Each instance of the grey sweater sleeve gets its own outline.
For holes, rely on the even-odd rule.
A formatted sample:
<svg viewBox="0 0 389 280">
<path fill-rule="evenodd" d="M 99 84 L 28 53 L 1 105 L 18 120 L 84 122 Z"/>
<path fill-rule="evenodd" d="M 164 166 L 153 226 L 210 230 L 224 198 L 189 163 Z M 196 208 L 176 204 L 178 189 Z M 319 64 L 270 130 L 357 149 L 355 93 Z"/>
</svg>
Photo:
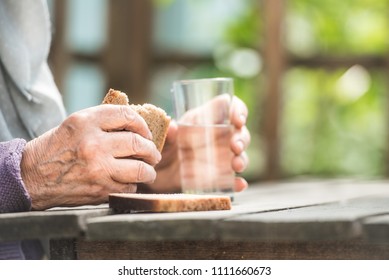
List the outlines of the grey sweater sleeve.
<svg viewBox="0 0 389 280">
<path fill-rule="evenodd" d="M 24 185 L 21 175 L 20 165 L 22 157 L 22 153 L 26 144 L 25 139 L 15 139 L 7 142 L 0 142 L 0 213 L 19 212 L 31 210 L 31 199 Z"/>
</svg>

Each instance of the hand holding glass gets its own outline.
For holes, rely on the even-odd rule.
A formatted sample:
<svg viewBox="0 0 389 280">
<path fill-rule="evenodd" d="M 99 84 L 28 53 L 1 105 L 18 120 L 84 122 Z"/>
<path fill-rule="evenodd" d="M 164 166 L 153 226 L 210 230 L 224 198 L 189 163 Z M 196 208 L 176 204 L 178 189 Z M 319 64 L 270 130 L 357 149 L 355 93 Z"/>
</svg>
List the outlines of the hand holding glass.
<svg viewBox="0 0 389 280">
<path fill-rule="evenodd" d="M 174 82 L 173 87 L 174 99 L 176 114 L 178 125 L 178 134 L 177 138 L 180 163 L 180 171 L 182 190 L 185 193 L 223 193 L 232 196 L 234 188 L 235 173 L 232 168 L 232 163 L 233 153 L 231 149 L 231 139 L 233 132 L 233 128 L 230 121 L 231 111 L 231 104 L 233 96 L 233 80 L 229 78 L 216 78 L 212 79 L 186 80 Z"/>
</svg>

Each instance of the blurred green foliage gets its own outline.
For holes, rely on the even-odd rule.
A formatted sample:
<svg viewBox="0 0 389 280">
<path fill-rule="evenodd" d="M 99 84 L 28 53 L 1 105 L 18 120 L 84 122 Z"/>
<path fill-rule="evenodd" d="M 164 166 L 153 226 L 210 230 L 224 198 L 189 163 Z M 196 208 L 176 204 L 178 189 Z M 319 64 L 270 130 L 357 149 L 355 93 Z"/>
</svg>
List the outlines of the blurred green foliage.
<svg viewBox="0 0 389 280">
<path fill-rule="evenodd" d="M 363 69 L 367 74 L 361 77 L 357 75 L 348 79 L 346 87 L 339 87 L 347 69 L 326 70 L 323 68 L 309 69 L 296 66 L 287 71 L 284 82 L 283 122 L 282 131 L 282 168 L 287 175 L 345 176 L 375 177 L 384 175 L 386 166 L 387 118 L 386 112 L 388 88 L 386 76 L 388 70 L 379 68 Z M 303 57 L 326 56 L 336 57 L 347 56 L 370 55 L 384 59 L 388 50 L 388 22 L 389 0 L 346 0 L 342 1 L 330 0 L 294 0 L 288 2 L 286 21 L 286 46 L 290 54 Z M 359 95 L 354 98 L 348 93 L 353 87 L 360 90 Z M 360 79 L 365 80 L 365 84 L 360 84 Z"/>
<path fill-rule="evenodd" d="M 285 75 L 282 110 L 281 143 L 281 167 L 285 176 L 351 176 L 372 177 L 385 175 L 385 161 L 387 136 L 386 125 L 387 88 L 386 71 L 379 68 L 363 69 L 365 76 L 351 75 L 347 81 L 348 85 L 341 87 L 342 79 L 348 69 L 344 68 L 326 71 L 324 67 L 311 69 L 295 66 L 288 69 Z M 333 57 L 365 55 L 382 56 L 383 61 L 388 50 L 389 1 L 385 0 L 289 0 L 287 4 L 284 26 L 285 30 L 285 47 L 290 55 L 306 58 L 318 56 L 328 56 Z M 261 7 L 257 1 L 252 1 L 253 8 L 249 9 L 239 19 L 235 19 L 227 30 L 226 41 L 238 48 L 247 46 L 257 50 L 263 40 L 262 31 Z M 239 92 L 254 114 L 250 127 L 257 145 L 261 142 L 259 133 L 260 111 L 261 90 L 261 78 L 243 79 L 235 76 Z M 250 159 L 261 157 L 258 145 Z M 358 93 L 353 97 L 353 83 Z M 250 84 L 251 86 L 239 88 L 242 83 Z M 366 80 L 361 85 L 359 79 Z"/>
<path fill-rule="evenodd" d="M 291 52 L 297 55 L 312 55 L 316 54 L 337 55 L 364 54 L 383 54 L 387 51 L 388 45 L 388 16 L 389 6 L 387 0 L 344 0 L 340 1 L 336 0 L 293 0 L 287 1 L 288 5 L 286 20 L 286 32 L 287 46 Z"/>
<path fill-rule="evenodd" d="M 285 74 L 283 81 L 283 92 L 281 134 L 281 165 L 284 176 L 348 176 L 371 177 L 384 176 L 386 167 L 387 131 L 387 96 L 388 92 L 387 69 L 376 67 L 367 70 L 361 66 L 328 70 L 324 67 L 306 68 L 292 64 Z M 317 57 L 370 56 L 386 61 L 389 39 L 389 0 L 290 0 L 286 2 L 286 11 L 284 25 L 285 47 L 289 55 L 306 59 Z M 188 70 L 183 78 L 195 78 L 229 76 L 234 78 L 236 95 L 244 100 L 250 111 L 248 126 L 252 134 L 252 143 L 249 149 L 251 165 L 245 176 L 249 178 L 258 178 L 263 170 L 263 154 L 260 124 L 266 121 L 261 113 L 264 80 L 261 49 L 263 41 L 263 28 L 262 1 L 246 0 L 244 8 L 237 16 L 232 16 L 226 27 L 222 42 L 216 47 L 213 55 L 214 63 L 199 65 Z M 248 67 L 255 59 L 258 67 L 256 75 L 243 75 L 232 62 L 239 52 L 247 54 L 250 50 L 256 52 L 257 58 L 242 60 L 238 66 L 242 68 Z"/>
<path fill-rule="evenodd" d="M 297 67 L 288 71 L 285 80 L 283 111 L 284 116 L 283 120 L 282 135 L 283 142 L 282 157 L 283 170 L 291 175 L 350 176 L 372 177 L 381 176 L 384 172 L 385 165 L 386 133 L 386 89 L 386 78 L 384 73 L 377 70 L 371 72 L 372 76 L 370 89 L 357 99 L 348 99 L 342 96 L 342 92 L 337 89 L 338 82 L 345 69 L 339 69 L 331 72 L 320 69 L 313 70 Z"/>
</svg>

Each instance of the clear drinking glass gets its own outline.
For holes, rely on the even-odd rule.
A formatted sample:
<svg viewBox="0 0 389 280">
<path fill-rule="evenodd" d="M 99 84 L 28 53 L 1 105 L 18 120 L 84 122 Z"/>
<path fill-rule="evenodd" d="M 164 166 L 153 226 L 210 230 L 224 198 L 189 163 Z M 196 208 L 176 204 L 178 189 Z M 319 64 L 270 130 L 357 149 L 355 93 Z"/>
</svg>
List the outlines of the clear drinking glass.
<svg viewBox="0 0 389 280">
<path fill-rule="evenodd" d="M 233 79 L 229 78 L 212 78 L 208 79 L 184 80 L 173 82 L 174 103 L 178 127 L 178 150 L 180 161 L 180 174 L 183 193 L 192 193 L 203 194 L 208 193 L 227 194 L 233 197 L 235 174 L 232 168 L 232 162 L 233 154 L 230 147 L 233 128 L 230 122 L 231 112 L 231 104 L 234 92 L 233 88 Z"/>
</svg>

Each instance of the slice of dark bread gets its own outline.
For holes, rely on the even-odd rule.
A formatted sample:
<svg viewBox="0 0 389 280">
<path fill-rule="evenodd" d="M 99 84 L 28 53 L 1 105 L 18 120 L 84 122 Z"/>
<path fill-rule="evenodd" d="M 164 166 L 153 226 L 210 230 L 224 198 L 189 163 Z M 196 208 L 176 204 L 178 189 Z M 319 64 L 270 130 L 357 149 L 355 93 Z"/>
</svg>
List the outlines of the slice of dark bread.
<svg viewBox="0 0 389 280">
<path fill-rule="evenodd" d="M 153 141 L 159 151 L 162 151 L 168 131 L 168 128 L 170 123 L 170 119 L 164 110 L 151 104 L 135 105 L 129 105 L 128 98 L 126 94 L 118 90 L 110 89 L 104 98 L 102 104 L 128 105 L 135 111 L 144 119 L 148 126 L 151 132 L 153 137 Z"/>
<path fill-rule="evenodd" d="M 155 194 L 125 193 L 113 193 L 109 195 L 109 206 L 115 211 L 119 213 L 142 212 L 180 212 L 199 211 L 222 210 L 231 210 L 231 200 L 229 196 L 217 195 L 183 194 Z"/>
</svg>

